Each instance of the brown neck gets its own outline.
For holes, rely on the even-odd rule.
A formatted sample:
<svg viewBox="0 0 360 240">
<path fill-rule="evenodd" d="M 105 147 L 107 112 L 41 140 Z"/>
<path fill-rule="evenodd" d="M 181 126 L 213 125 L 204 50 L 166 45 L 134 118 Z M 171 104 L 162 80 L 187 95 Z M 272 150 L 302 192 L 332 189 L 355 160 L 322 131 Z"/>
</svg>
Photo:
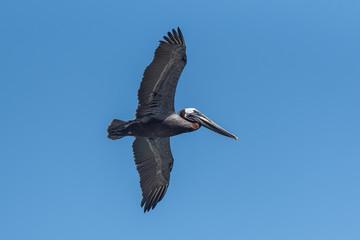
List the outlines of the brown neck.
<svg viewBox="0 0 360 240">
<path fill-rule="evenodd" d="M 195 122 L 188 122 L 193 126 L 191 127 L 195 130 L 194 131 L 200 128 L 200 124 Z"/>
</svg>

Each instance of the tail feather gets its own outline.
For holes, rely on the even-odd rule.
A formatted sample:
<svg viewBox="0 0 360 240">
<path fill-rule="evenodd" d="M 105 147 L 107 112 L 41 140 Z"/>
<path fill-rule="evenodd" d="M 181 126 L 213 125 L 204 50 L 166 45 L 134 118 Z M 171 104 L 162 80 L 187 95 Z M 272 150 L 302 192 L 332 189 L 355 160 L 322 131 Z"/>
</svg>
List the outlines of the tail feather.
<svg viewBox="0 0 360 240">
<path fill-rule="evenodd" d="M 114 119 L 109 126 L 107 130 L 108 134 L 107 138 L 114 140 L 119 139 L 125 136 L 127 136 L 126 130 L 126 126 L 127 122 L 122 120 Z"/>
</svg>

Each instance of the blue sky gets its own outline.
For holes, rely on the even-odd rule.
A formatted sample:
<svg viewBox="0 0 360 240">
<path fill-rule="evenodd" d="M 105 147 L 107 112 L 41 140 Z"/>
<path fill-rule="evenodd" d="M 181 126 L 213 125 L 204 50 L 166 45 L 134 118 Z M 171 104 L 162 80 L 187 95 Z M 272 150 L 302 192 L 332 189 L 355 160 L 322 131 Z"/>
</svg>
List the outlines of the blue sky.
<svg viewBox="0 0 360 240">
<path fill-rule="evenodd" d="M 221 239 L 278 240 L 359 239 L 360 209 L 360 67 L 360 5 L 358 1 L 305 0 L 301 1 L 107 1 L 35 1 L 1 1 L 0 6 L 0 144 L 0 239 L 53 239 Z M 240 138 L 237 142 L 202 128 L 196 132 L 172 137 L 171 144 L 175 161 L 167 194 L 154 211 L 144 214 L 140 207 L 141 195 L 138 176 L 132 156 L 132 137 L 110 142 L 106 137 L 106 129 L 112 118 L 133 119 L 137 105 L 137 92 L 144 69 L 151 61 L 159 40 L 169 29 L 181 27 L 187 46 L 188 63 L 180 79 L 176 96 L 176 110 L 193 106 Z"/>
</svg>

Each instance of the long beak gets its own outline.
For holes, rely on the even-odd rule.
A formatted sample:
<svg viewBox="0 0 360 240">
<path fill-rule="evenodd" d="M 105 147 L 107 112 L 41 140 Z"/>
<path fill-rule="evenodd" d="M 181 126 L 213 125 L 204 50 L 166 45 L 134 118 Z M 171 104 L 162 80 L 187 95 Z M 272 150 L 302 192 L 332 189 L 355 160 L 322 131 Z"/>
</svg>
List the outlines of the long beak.
<svg viewBox="0 0 360 240">
<path fill-rule="evenodd" d="M 238 138 L 234 135 L 230 133 L 218 125 L 201 113 L 200 112 L 196 114 L 196 119 L 197 117 L 201 124 L 201 125 L 213 131 L 225 136 L 233 138 L 236 140 L 238 140 Z"/>
</svg>

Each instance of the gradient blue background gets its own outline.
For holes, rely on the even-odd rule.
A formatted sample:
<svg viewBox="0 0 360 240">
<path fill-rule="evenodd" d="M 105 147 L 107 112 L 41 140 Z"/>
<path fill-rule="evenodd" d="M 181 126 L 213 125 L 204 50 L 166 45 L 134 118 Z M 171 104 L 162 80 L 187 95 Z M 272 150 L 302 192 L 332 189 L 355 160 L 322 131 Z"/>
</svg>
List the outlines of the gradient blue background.
<svg viewBox="0 0 360 240">
<path fill-rule="evenodd" d="M 1 107 L 0 130 L 0 240 L 45 239 L 245 239 L 304 240 L 335 239 L 358 240 L 360 236 L 360 7 L 359 1 L 304 0 L 300 1 L 82 1 L 0 1 L 0 101 Z M 132 137 L 110 142 L 106 137 L 106 129 L 112 118 L 133 119 L 137 103 L 137 91 L 144 69 L 151 61 L 159 40 L 170 28 L 181 26 L 187 45 L 188 63 L 179 82 L 176 98 L 176 109 L 195 107 L 240 138 L 238 142 L 205 129 L 171 138 L 172 149 L 175 160 L 168 193 L 155 210 L 145 215 L 140 207 L 141 195 L 138 176 L 132 156 Z"/>
</svg>

